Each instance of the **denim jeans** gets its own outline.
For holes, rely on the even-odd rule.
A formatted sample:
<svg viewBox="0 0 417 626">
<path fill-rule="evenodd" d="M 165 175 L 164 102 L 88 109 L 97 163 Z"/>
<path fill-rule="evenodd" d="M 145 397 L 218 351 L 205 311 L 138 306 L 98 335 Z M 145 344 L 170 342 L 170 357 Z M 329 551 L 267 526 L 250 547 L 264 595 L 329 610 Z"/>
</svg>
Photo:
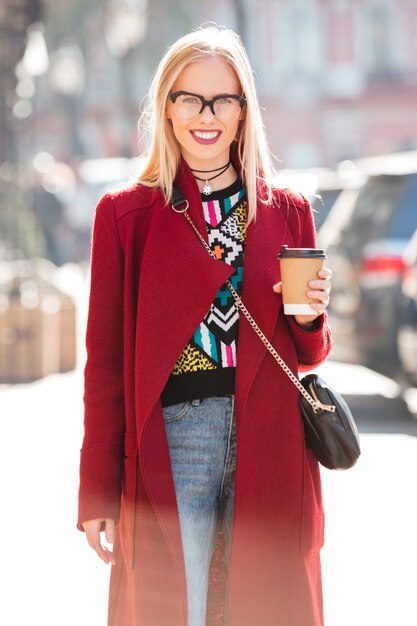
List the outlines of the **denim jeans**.
<svg viewBox="0 0 417 626">
<path fill-rule="evenodd" d="M 234 479 L 236 460 L 236 437 L 234 413 L 234 396 L 225 396 L 189 401 L 166 407 L 163 410 L 177 500 L 186 572 L 188 607 L 188 626 L 205 626 L 210 561 L 213 553 L 219 523 L 222 519 L 226 550 L 226 562 L 230 553 L 230 547 L 233 517 Z"/>
</svg>

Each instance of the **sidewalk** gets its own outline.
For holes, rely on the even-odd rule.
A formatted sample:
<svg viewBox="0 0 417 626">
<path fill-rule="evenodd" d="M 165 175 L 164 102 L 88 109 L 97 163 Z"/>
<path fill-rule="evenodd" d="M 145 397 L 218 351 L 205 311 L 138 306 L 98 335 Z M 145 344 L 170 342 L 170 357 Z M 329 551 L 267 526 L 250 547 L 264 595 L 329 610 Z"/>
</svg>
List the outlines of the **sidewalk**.
<svg viewBox="0 0 417 626">
<path fill-rule="evenodd" d="M 3 575 L 5 582 L 4 594 L 0 607 L 0 623 L 9 626 L 40 624 L 47 626 L 104 626 L 106 622 L 106 598 L 109 570 L 86 544 L 84 536 L 75 529 L 79 454 L 82 432 L 82 373 L 78 371 L 67 374 L 54 375 L 29 385 L 3 388 L 0 394 L 1 416 L 0 461 L 3 479 L 3 517 L 1 523 Z M 398 435 L 362 435 L 363 453 L 358 465 L 347 472 L 322 471 L 326 518 L 326 543 L 323 553 L 323 575 L 327 626 L 416 626 L 417 608 L 415 602 L 417 550 L 417 512 L 415 478 L 417 474 L 417 442 L 414 438 Z"/>
<path fill-rule="evenodd" d="M 361 439 L 362 454 L 356 466 L 345 472 L 338 472 L 321 469 L 326 522 L 325 544 L 322 556 L 326 626 L 417 626 L 416 588 L 417 584 L 417 437 L 398 434 L 361 434 Z M 395 382 L 364 367 L 328 361 L 319 368 L 326 380 L 346 397 L 355 398 L 355 406 L 362 406 L 361 423 L 376 422 L 379 428 L 384 428 L 382 421 L 378 416 L 378 410 L 395 410 L 399 387 Z M 394 425 L 396 417 L 401 431 L 401 416 L 394 414 L 389 422 Z M 361 403 L 358 397 L 367 395 L 366 403 Z M 368 406 L 373 395 L 375 399 L 371 411 Z"/>
<path fill-rule="evenodd" d="M 362 455 L 355 467 L 345 472 L 332 472 L 322 468 L 323 495 L 326 514 L 326 540 L 322 556 L 326 626 L 417 626 L 416 587 L 417 581 L 417 500 L 415 483 L 417 475 L 417 439 L 404 435 L 361 435 Z"/>
<path fill-rule="evenodd" d="M 2 477 L 2 516 L 0 524 L 2 541 L 2 600 L 0 604 L 0 623 L 7 626 L 104 626 L 106 622 L 106 588 L 109 571 L 88 546 L 83 535 L 76 528 L 79 451 L 82 437 L 82 381 L 79 371 L 67 374 L 53 375 L 32 384 L 3 388 L 0 393 L 1 418 L 0 455 L 0 469 Z"/>
</svg>

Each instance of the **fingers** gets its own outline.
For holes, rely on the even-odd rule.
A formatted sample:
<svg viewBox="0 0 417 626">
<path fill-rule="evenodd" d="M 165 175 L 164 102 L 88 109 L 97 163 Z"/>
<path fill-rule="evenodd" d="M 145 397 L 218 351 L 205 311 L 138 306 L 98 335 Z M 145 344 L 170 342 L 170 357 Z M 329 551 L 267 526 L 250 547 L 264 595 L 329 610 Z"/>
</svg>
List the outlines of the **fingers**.
<svg viewBox="0 0 417 626">
<path fill-rule="evenodd" d="M 308 291 L 307 293 L 309 297 L 318 301 L 316 302 L 311 302 L 310 307 L 320 315 L 325 311 L 329 304 L 330 299 L 328 291 Z"/>
<path fill-rule="evenodd" d="M 279 282 L 273 285 L 273 289 L 275 293 L 281 293 L 282 291 L 282 282 Z"/>
<path fill-rule="evenodd" d="M 308 284 L 311 289 L 319 290 L 323 291 L 330 292 L 331 286 L 331 280 L 333 275 L 332 271 L 328 268 L 322 268 L 318 273 L 319 279 L 310 280 Z"/>
<path fill-rule="evenodd" d="M 114 521 L 109 519 L 99 519 L 95 520 L 90 520 L 83 522 L 83 526 L 87 540 L 90 546 L 97 554 L 102 561 L 107 564 L 110 563 L 114 565 L 115 563 L 114 553 L 107 549 L 107 547 L 102 545 L 101 541 L 100 532 L 101 525 L 104 521 L 106 534 L 106 539 L 109 543 L 113 543 L 114 539 Z"/>
<path fill-rule="evenodd" d="M 333 273 L 331 269 L 327 267 L 322 267 L 318 272 L 318 274 L 320 278 L 331 279 L 333 275 Z"/>
<path fill-rule="evenodd" d="M 310 303 L 310 307 L 316 312 L 317 316 L 320 316 L 326 309 L 328 305 L 328 301 L 327 303 L 323 302 L 324 303 Z"/>
<path fill-rule="evenodd" d="M 319 314 L 323 313 L 329 304 L 330 298 L 332 271 L 328 268 L 322 268 L 318 273 L 319 278 L 309 281 L 307 295 L 314 300 L 319 301 L 316 303 L 311 303 L 311 307 Z"/>
<path fill-rule="evenodd" d="M 106 540 L 109 544 L 113 544 L 114 542 L 114 533 L 115 525 L 114 520 L 110 519 L 106 519 L 105 522 L 105 534 Z"/>
<path fill-rule="evenodd" d="M 329 302 L 330 298 L 330 287 L 326 287 L 322 290 L 311 290 L 307 291 L 307 293 L 308 297 L 314 300 L 317 300 L 320 304 L 324 304 L 327 306 Z M 313 303 L 310 304 L 313 305 Z"/>
</svg>

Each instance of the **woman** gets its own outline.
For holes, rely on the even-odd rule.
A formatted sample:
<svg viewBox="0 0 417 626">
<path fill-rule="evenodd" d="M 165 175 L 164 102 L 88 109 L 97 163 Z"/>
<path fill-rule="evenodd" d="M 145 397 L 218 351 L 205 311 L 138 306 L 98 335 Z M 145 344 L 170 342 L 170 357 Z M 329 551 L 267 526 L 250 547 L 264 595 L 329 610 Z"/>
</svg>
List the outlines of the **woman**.
<svg viewBox="0 0 417 626">
<path fill-rule="evenodd" d="M 331 345 L 325 310 L 329 301 L 331 270 L 323 269 L 309 285 L 313 314 L 293 317 L 283 315 L 277 255 L 282 244 L 311 248 L 316 242 L 310 205 L 300 194 L 272 187 L 273 170 L 265 139 L 250 65 L 240 39 L 231 31 L 209 27 L 184 36 L 168 49 L 155 75 L 149 97 L 152 144 L 140 181 L 127 189 L 104 196 L 97 205 L 93 233 L 90 301 L 86 343 L 88 355 L 85 371 L 85 435 L 81 453 L 79 526 L 98 555 L 112 566 L 108 623 L 113 626 L 205 626 L 210 562 L 214 547 L 224 547 L 227 577 L 215 570 L 224 562 L 218 555 L 213 561 L 211 577 L 221 583 L 225 622 L 230 626 L 319 626 L 323 624 L 319 551 L 323 540 L 323 515 L 318 464 L 305 446 L 296 388 L 276 364 L 250 326 L 239 315 L 224 281 L 229 277 L 251 313 L 294 372 L 315 367 L 326 358 Z M 216 257 L 212 259 L 183 215 L 172 210 L 170 199 L 174 181 L 189 204 L 188 214 Z M 113 552 L 101 544 L 100 530 L 114 547 Z"/>
</svg>

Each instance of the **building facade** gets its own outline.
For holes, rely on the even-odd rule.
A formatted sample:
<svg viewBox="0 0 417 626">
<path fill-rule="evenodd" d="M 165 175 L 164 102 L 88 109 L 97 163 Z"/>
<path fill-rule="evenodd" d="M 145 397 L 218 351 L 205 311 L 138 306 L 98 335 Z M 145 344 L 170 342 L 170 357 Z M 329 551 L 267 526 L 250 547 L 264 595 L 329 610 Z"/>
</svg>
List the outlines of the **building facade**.
<svg viewBox="0 0 417 626">
<path fill-rule="evenodd" d="M 332 166 L 341 160 L 417 147 L 417 2 L 413 0 L 219 0 L 215 3 L 196 3 L 189 0 L 136 0 L 125 5 L 135 5 L 136 16 L 141 15 L 134 32 L 140 32 L 140 37 L 120 53 L 114 50 L 114 40 L 123 42 L 124 33 L 115 31 L 116 21 L 105 14 L 106 3 L 100 0 L 85 7 L 81 2 L 79 27 L 69 43 L 50 42 L 51 65 L 48 77 L 37 78 L 37 92 L 31 117 L 27 122 L 28 132 L 23 134 L 24 154 L 45 149 L 61 160 L 68 160 L 77 152 L 84 157 L 135 155 L 139 152 L 136 125 L 140 107 L 156 64 L 166 46 L 183 33 L 204 23 L 213 22 L 235 29 L 241 34 L 255 70 L 258 88 L 271 149 L 285 167 Z M 57 54 L 66 44 L 68 57 L 77 50 L 82 56 L 84 81 L 66 93 L 62 86 L 51 88 L 51 69 L 58 60 Z M 66 1 L 48 3 L 51 33 L 55 24 L 65 19 Z"/>
<path fill-rule="evenodd" d="M 265 108 L 264 115 L 273 152 L 289 167 L 308 167 L 316 164 L 333 165 L 341 160 L 417 147 L 417 3 L 412 0 L 255 0 L 248 0 L 247 7 L 251 28 L 247 30 L 247 46 L 258 76 L 260 97 Z"/>
</svg>

